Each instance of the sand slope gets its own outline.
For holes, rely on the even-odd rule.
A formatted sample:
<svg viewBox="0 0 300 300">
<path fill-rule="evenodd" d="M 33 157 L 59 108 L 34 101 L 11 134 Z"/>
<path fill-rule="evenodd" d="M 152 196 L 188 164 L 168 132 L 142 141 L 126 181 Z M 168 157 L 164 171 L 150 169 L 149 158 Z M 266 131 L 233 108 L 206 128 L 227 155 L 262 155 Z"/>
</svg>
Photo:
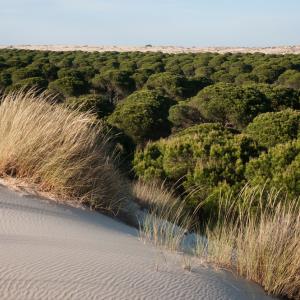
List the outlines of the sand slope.
<svg viewBox="0 0 300 300">
<path fill-rule="evenodd" d="M 46 51 L 74 51 L 97 52 L 109 52 L 113 51 L 120 52 L 130 52 L 134 51 L 143 52 L 160 52 L 173 54 L 180 53 L 200 53 L 209 52 L 220 53 L 220 54 L 229 52 L 234 53 L 253 53 L 258 52 L 268 54 L 300 54 L 300 45 L 288 46 L 260 47 L 192 47 L 168 46 L 135 46 L 103 46 L 81 45 L 0 45 L 0 49 L 6 48 L 9 49 L 39 50 Z"/>
<path fill-rule="evenodd" d="M 230 274 L 201 267 L 195 267 L 192 272 L 184 271 L 176 257 L 170 261 L 165 262 L 162 254 L 156 249 L 139 241 L 136 230 L 100 214 L 57 204 L 53 202 L 22 195 L 0 186 L 0 299 L 31 299 L 177 299 L 271 299 L 256 285 L 243 280 L 236 279 Z"/>
</svg>

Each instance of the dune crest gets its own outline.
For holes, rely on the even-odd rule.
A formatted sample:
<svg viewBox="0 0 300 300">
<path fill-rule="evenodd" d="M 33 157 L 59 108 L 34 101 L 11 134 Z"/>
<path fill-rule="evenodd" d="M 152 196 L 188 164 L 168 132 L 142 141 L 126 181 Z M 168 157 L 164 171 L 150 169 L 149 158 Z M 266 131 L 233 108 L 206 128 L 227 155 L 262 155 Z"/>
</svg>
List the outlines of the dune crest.
<svg viewBox="0 0 300 300">
<path fill-rule="evenodd" d="M 97 52 L 160 52 L 172 54 L 185 53 L 200 53 L 211 52 L 223 54 L 224 53 L 254 53 L 258 52 L 268 54 L 300 54 L 300 45 L 286 46 L 258 47 L 194 47 L 172 46 L 154 46 L 150 45 L 142 46 L 120 46 L 76 45 L 1 45 L 0 49 L 17 49 L 30 50 L 53 51 L 74 51 Z"/>
</svg>

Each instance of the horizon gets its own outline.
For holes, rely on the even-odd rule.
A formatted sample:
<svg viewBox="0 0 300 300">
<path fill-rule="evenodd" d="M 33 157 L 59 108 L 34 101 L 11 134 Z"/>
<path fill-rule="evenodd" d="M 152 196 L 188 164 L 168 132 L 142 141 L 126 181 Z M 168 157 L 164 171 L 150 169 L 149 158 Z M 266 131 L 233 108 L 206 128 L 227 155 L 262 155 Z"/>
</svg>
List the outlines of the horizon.
<svg viewBox="0 0 300 300">
<path fill-rule="evenodd" d="M 254 0 L 250 3 L 233 0 L 225 0 L 221 1 L 213 0 L 209 2 L 192 0 L 184 2 L 177 0 L 149 1 L 127 0 L 113 0 L 109 2 L 102 0 L 47 0 L 43 1 L 33 0 L 22 1 L 18 0 L 2 0 L 2 8 L 0 14 L 0 29 L 1 45 L 56 45 L 135 46 L 144 46 L 149 43 L 154 46 L 195 47 L 268 47 L 300 45 L 300 38 L 295 28 L 300 28 L 300 21 L 298 14 L 300 3 L 295 0 L 288 0 L 283 3 L 279 0 L 267 0 L 262 3 L 258 0 Z"/>
</svg>

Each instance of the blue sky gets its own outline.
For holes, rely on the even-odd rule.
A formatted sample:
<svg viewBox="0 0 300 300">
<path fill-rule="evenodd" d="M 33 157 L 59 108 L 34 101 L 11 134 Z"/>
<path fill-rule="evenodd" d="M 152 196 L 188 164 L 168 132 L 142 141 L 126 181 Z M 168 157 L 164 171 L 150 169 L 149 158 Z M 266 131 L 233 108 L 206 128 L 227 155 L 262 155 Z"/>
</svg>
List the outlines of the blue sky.
<svg viewBox="0 0 300 300">
<path fill-rule="evenodd" d="M 147 44 L 160 45 L 206 46 L 254 46 L 287 45 L 300 44 L 300 0 L 0 0 L 0 44 L 79 44 L 102 45 L 143 45 Z"/>
</svg>

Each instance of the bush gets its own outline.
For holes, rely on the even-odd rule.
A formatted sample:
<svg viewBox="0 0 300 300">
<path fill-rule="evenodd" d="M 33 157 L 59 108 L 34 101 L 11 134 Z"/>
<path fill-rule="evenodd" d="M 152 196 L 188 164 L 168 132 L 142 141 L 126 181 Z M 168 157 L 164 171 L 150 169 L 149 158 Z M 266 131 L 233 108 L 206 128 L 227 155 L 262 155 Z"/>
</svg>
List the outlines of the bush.
<svg viewBox="0 0 300 300">
<path fill-rule="evenodd" d="M 226 185 L 233 188 L 238 187 L 245 181 L 244 173 L 246 164 L 250 158 L 259 156 L 260 150 L 259 146 L 249 137 L 242 135 L 238 135 L 218 124 L 202 124 L 187 129 L 167 139 L 147 144 L 144 150 L 138 150 L 135 155 L 134 162 L 134 170 L 139 177 L 145 180 L 154 179 L 166 179 L 173 183 L 178 182 L 182 183 L 185 191 L 198 190 L 192 194 L 190 204 L 195 207 L 205 198 L 221 185 Z"/>
<path fill-rule="evenodd" d="M 278 83 L 283 85 L 287 87 L 299 90 L 300 88 L 300 72 L 295 70 L 288 70 L 282 74 L 278 79 Z"/>
<path fill-rule="evenodd" d="M 173 106 L 170 108 L 169 113 L 168 119 L 172 124 L 172 128 L 176 131 L 201 123 L 204 121 L 200 114 L 200 113 L 196 108 L 186 104 L 184 102 Z"/>
<path fill-rule="evenodd" d="M 154 90 L 163 95 L 172 99 L 181 99 L 184 97 L 185 93 L 185 83 L 186 85 L 185 78 L 182 76 L 173 74 L 168 72 L 164 72 L 164 73 L 155 74 L 151 75 L 146 83 L 145 87 L 146 87 L 151 90 Z"/>
<path fill-rule="evenodd" d="M 91 95 L 84 95 L 77 97 L 75 97 L 67 98 L 65 102 L 67 106 L 68 106 L 73 109 L 78 109 L 81 111 L 89 111 L 93 113 L 96 113 L 99 118 L 101 118 L 107 116 L 113 112 L 114 108 L 113 102 L 112 104 L 107 97 L 99 95 L 95 95 L 89 94 Z"/>
<path fill-rule="evenodd" d="M 258 84 L 256 85 L 251 85 L 252 87 L 257 89 L 267 98 L 270 103 L 272 112 L 273 111 L 278 111 L 283 110 L 289 108 L 296 109 L 300 109 L 300 93 L 297 91 L 293 90 L 293 89 L 280 86 L 276 86 L 265 84 Z"/>
<path fill-rule="evenodd" d="M 14 83 L 25 79 L 34 77 L 38 77 L 42 76 L 42 73 L 40 69 L 39 68 L 31 67 L 25 67 L 27 68 L 20 69 L 12 73 L 12 80 Z"/>
<path fill-rule="evenodd" d="M 11 76 L 9 73 L 4 71 L 5 72 L 0 73 L 0 90 L 4 89 L 10 85 L 12 83 Z"/>
<path fill-rule="evenodd" d="M 250 123 L 246 129 L 246 133 L 258 142 L 259 144 L 268 148 L 280 143 L 284 143 L 290 140 L 300 138 L 300 112 L 288 109 L 278 112 L 271 112 L 262 114 L 258 116 Z"/>
<path fill-rule="evenodd" d="M 262 185 L 266 184 L 270 188 L 275 187 L 283 189 L 283 191 L 288 193 L 289 196 L 294 197 L 300 196 L 300 139 L 293 141 L 291 141 L 285 144 L 279 144 L 269 150 L 269 152 L 261 154 L 258 158 L 251 160 L 247 166 L 246 173 L 246 177 L 251 184 L 255 185 L 259 184 Z"/>
<path fill-rule="evenodd" d="M 279 65 L 277 65 L 273 63 L 263 63 L 256 67 L 252 72 L 253 75 L 256 75 L 260 83 L 274 83 L 278 78 L 285 70 L 285 68 Z"/>
<path fill-rule="evenodd" d="M 135 85 L 134 81 L 127 72 L 116 70 L 110 70 L 103 73 L 96 75 L 92 80 L 92 84 L 94 88 L 98 91 L 102 93 L 106 93 L 109 98 L 111 102 L 117 103 L 120 99 L 122 99 L 134 91 Z"/>
<path fill-rule="evenodd" d="M 171 104 L 170 100 L 156 94 L 154 91 L 142 90 L 137 92 L 136 92 L 129 96 L 123 101 L 117 105 L 115 110 L 112 115 L 108 119 L 109 123 L 124 131 L 136 143 L 141 143 L 151 139 L 156 139 L 169 133 L 170 129 L 167 118 L 169 108 Z"/>
<path fill-rule="evenodd" d="M 25 93 L 16 93 L 10 94 L 1 99 L 0 112 L 0 176 L 14 176 L 32 184 L 36 184 L 38 189 L 52 193 L 60 198 L 83 202 L 88 205 L 95 208 L 111 209 L 116 212 L 125 204 L 128 198 L 128 192 L 127 185 L 120 176 L 113 163 L 113 158 L 109 155 L 112 151 L 109 146 L 107 138 L 102 132 L 102 125 L 95 122 L 94 118 L 88 114 L 69 110 L 54 104 L 49 104 L 50 98 L 44 94 L 36 96 L 31 92 Z"/>
<path fill-rule="evenodd" d="M 66 98 L 67 97 L 73 96 L 77 96 L 84 93 L 86 88 L 85 83 L 81 80 L 75 77 L 64 77 L 59 79 L 58 79 L 50 83 L 48 87 L 52 91 L 60 94 Z"/>
<path fill-rule="evenodd" d="M 20 80 L 16 83 L 6 88 L 5 92 L 16 91 L 20 90 L 21 89 L 26 90 L 34 88 L 38 90 L 46 89 L 48 84 L 48 82 L 44 79 L 40 77 L 32 77 L 34 78 L 29 78 L 21 80 Z"/>
<path fill-rule="evenodd" d="M 196 95 L 191 101 L 191 105 L 197 108 L 205 118 L 214 122 L 221 122 L 222 124 L 232 126 L 242 130 L 248 123 L 252 121 L 254 117 L 260 113 L 267 112 L 270 108 L 270 104 L 263 94 L 253 87 L 244 86 L 246 87 L 237 86 L 230 84 L 219 83 L 205 88 Z"/>
</svg>

